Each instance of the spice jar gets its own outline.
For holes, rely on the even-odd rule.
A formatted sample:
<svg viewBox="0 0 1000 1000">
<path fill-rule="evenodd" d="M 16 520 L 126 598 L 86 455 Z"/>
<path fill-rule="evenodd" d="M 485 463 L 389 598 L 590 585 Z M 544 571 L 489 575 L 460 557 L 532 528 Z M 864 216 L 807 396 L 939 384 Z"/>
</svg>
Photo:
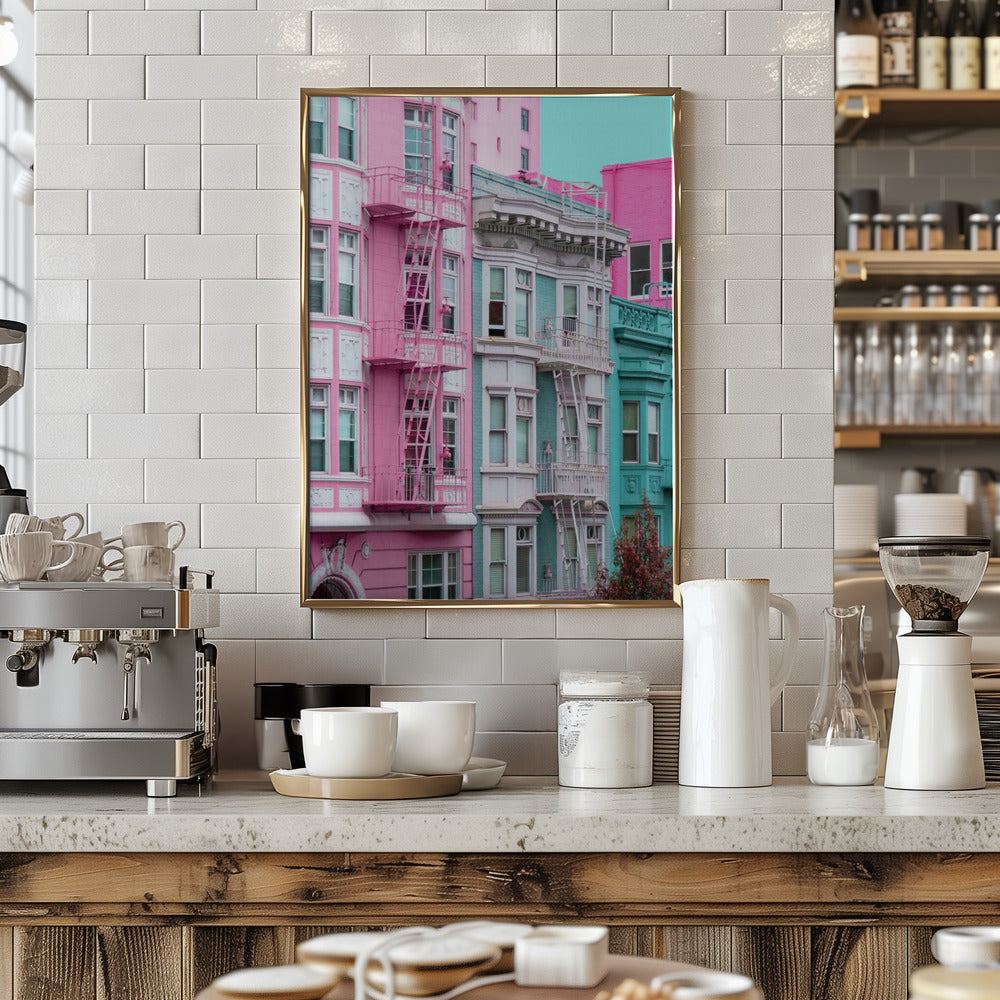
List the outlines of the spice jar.
<svg viewBox="0 0 1000 1000">
<path fill-rule="evenodd" d="M 848 217 L 848 250 L 857 251 L 866 251 L 871 249 L 872 243 L 871 221 L 868 213 L 851 213 Z"/>
<path fill-rule="evenodd" d="M 909 213 L 901 213 L 896 216 L 896 248 L 900 250 L 918 250 L 920 245 L 917 215 Z"/>
<path fill-rule="evenodd" d="M 920 249 L 924 251 L 944 249 L 944 232 L 941 214 L 936 213 L 925 213 L 920 216 Z"/>
<path fill-rule="evenodd" d="M 943 308 L 947 307 L 948 303 L 947 297 L 943 286 L 936 284 L 926 286 L 924 294 L 924 305 L 930 308 Z"/>
<path fill-rule="evenodd" d="M 986 283 L 977 285 L 975 292 L 975 307 L 996 308 L 1000 305 L 1000 297 L 998 293 L 996 285 Z"/>
<path fill-rule="evenodd" d="M 989 250 L 994 249 L 994 238 L 993 225 L 989 216 L 984 213 L 974 213 L 969 216 L 968 225 L 968 249 L 972 251 Z"/>
<path fill-rule="evenodd" d="M 560 674 L 558 720 L 559 785 L 576 787 L 619 788 L 649 786 L 652 782 L 653 709 L 648 699 L 649 685 L 648 677 L 642 673 L 618 671 L 565 671 Z"/>
<path fill-rule="evenodd" d="M 912 284 L 907 284 L 900 289 L 899 296 L 899 306 L 905 308 L 916 308 L 923 306 L 923 295 L 919 286 Z"/>
<path fill-rule="evenodd" d="M 957 284 L 950 286 L 948 294 L 948 306 L 954 308 L 967 308 L 972 306 L 972 297 L 971 292 L 968 286 L 963 284 Z"/>
<path fill-rule="evenodd" d="M 878 213 L 872 216 L 872 250 L 894 250 L 894 230 L 893 217 L 886 213 Z"/>
</svg>

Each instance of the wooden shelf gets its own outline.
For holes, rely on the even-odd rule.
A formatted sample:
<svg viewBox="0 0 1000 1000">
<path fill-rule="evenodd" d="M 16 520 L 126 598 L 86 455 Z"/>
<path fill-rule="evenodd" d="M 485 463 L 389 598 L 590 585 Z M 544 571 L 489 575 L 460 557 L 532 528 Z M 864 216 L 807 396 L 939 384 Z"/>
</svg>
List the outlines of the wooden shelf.
<svg viewBox="0 0 1000 1000">
<path fill-rule="evenodd" d="M 835 95 L 836 137 L 839 142 L 851 142 L 870 122 L 883 125 L 968 127 L 1000 125 L 1000 91 L 975 90 L 967 91 L 933 91 L 910 88 L 857 88 L 837 91 Z"/>
<path fill-rule="evenodd" d="M 883 320 L 889 322 L 973 322 L 1000 321 L 1000 308 L 929 308 L 877 307 L 834 307 L 834 320 L 840 322 L 858 322 Z"/>
<path fill-rule="evenodd" d="M 939 250 L 935 251 L 906 250 L 902 251 L 864 251 L 836 250 L 835 255 L 836 277 L 846 283 L 866 282 L 873 277 L 892 277 L 911 281 L 917 278 L 1000 277 L 1000 251 Z"/>
<path fill-rule="evenodd" d="M 882 425 L 878 426 L 839 426 L 834 429 L 834 449 L 876 449 L 881 447 L 883 437 L 944 438 L 974 437 L 979 438 L 996 437 L 1000 442 L 1000 426 L 992 425 Z"/>
</svg>

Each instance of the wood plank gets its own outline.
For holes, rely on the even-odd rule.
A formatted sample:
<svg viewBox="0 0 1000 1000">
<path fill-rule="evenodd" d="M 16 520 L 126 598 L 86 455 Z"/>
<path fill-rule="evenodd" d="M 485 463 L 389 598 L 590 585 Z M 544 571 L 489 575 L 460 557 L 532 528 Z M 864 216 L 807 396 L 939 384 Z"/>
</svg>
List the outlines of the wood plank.
<svg viewBox="0 0 1000 1000">
<path fill-rule="evenodd" d="M 192 928 L 190 953 L 184 956 L 189 969 L 188 978 L 193 993 L 197 993 L 218 977 L 239 968 L 288 964 L 294 961 L 294 934 L 290 928 L 277 926 L 267 927 L 226 927 L 209 926 Z"/>
<path fill-rule="evenodd" d="M 938 926 L 915 926 L 907 928 L 908 940 L 908 973 L 917 968 L 936 963 L 931 951 L 931 939 Z"/>
<path fill-rule="evenodd" d="M 733 954 L 733 938 L 731 926 L 666 926 L 659 928 L 663 942 L 663 951 L 656 956 L 670 960 L 704 966 L 724 971 L 732 970 Z"/>
<path fill-rule="evenodd" d="M 663 950 L 662 929 L 656 926 L 621 925 L 609 927 L 609 950 L 615 954 L 655 958 L 662 958 Z"/>
<path fill-rule="evenodd" d="M 176 927 L 139 926 L 103 926 L 97 928 L 97 975 L 96 992 L 98 1000 L 175 1000 L 182 995 L 183 969 L 182 930 Z"/>
<path fill-rule="evenodd" d="M 908 995 L 907 946 L 906 928 L 839 926 L 813 928 L 811 947 L 811 1000 L 841 1000 L 847 996 L 855 1000 L 906 1000 Z"/>
<path fill-rule="evenodd" d="M 732 970 L 751 977 L 768 1000 L 809 1000 L 811 987 L 810 980 L 811 975 L 810 928 L 805 926 L 786 927 L 759 926 L 755 927 L 735 927 L 732 932 L 733 948 Z"/>
<path fill-rule="evenodd" d="M 14 1000 L 96 1000 L 96 930 L 92 927 L 57 927 L 22 927 L 14 929 Z"/>
<path fill-rule="evenodd" d="M 0 1000 L 14 1000 L 14 946 L 13 941 L 14 931 L 13 927 L 5 927 L 0 930 Z"/>
</svg>

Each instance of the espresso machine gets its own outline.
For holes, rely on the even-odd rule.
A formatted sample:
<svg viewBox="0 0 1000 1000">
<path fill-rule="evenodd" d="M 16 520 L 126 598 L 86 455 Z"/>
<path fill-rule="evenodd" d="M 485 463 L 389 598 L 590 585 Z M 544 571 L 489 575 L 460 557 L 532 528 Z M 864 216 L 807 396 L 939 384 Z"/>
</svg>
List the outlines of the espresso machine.
<svg viewBox="0 0 1000 1000">
<path fill-rule="evenodd" d="M 217 732 L 216 647 L 204 639 L 204 630 L 219 625 L 219 594 L 212 587 L 213 573 L 180 567 L 179 586 L 157 582 L 92 581 L 76 583 L 25 582 L 0 584 L 0 662 L 6 662 L 8 676 L 0 678 L 0 780 L 145 779 L 147 796 L 175 796 L 178 780 L 202 777 L 214 771 Z M 193 587 L 195 574 L 205 578 L 204 588 Z"/>
</svg>

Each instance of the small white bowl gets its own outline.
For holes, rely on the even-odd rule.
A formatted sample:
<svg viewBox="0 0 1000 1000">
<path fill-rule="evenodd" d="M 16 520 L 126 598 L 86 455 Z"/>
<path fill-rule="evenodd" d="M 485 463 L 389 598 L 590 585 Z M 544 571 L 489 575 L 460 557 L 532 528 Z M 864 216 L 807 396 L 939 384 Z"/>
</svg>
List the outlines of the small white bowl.
<svg viewBox="0 0 1000 1000">
<path fill-rule="evenodd" d="M 468 921 L 448 925 L 447 930 L 468 938 L 483 941 L 498 946 L 501 951 L 501 959 L 489 970 L 490 974 L 508 973 L 514 971 L 514 949 L 516 941 L 533 932 L 534 928 L 531 924 L 512 922 L 482 920 L 484 921 Z"/>
<path fill-rule="evenodd" d="M 235 998 L 268 998 L 272 1000 L 317 1000 L 330 991 L 342 978 L 340 973 L 333 969 L 320 969 L 307 967 L 303 965 L 286 965 L 284 966 L 240 969 L 216 979 L 212 984 L 213 989 L 223 996 Z"/>
<path fill-rule="evenodd" d="M 362 951 L 366 951 L 380 943 L 388 936 L 388 932 L 363 931 L 326 934 L 302 941 L 296 947 L 296 957 L 298 961 L 313 968 L 339 970 L 343 975 L 352 976 L 355 960 Z"/>
<path fill-rule="evenodd" d="M 670 973 L 654 978 L 650 985 L 654 993 L 675 1000 L 751 1000 L 762 1000 L 762 996 L 751 978 L 739 974 L 713 971 L 690 970 Z"/>
<path fill-rule="evenodd" d="M 966 926 L 940 929 L 932 936 L 931 949 L 934 958 L 943 965 L 953 967 L 976 968 L 992 968 L 1000 966 L 1000 926 Z"/>
<path fill-rule="evenodd" d="M 609 931 L 605 926 L 546 925 L 537 927 L 531 933 L 515 941 L 515 983 L 521 987 L 574 988 L 592 988 L 604 979 L 609 970 Z"/>
</svg>

